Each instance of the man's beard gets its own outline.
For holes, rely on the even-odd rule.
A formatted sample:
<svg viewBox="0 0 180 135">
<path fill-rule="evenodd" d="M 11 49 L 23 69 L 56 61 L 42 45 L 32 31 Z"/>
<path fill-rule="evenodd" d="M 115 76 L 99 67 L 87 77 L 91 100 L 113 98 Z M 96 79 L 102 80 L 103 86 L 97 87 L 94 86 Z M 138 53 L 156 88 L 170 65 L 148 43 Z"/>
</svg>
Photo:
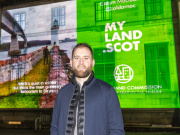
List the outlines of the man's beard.
<svg viewBox="0 0 180 135">
<path fill-rule="evenodd" d="M 81 65 L 82 66 L 85 68 L 85 71 L 79 70 L 77 69 L 79 66 L 77 68 L 75 67 L 72 68 L 73 72 L 75 76 L 76 77 L 81 78 L 85 78 L 89 76 L 91 74 L 92 70 L 92 66 L 88 66 L 87 69 L 85 66 Z"/>
</svg>

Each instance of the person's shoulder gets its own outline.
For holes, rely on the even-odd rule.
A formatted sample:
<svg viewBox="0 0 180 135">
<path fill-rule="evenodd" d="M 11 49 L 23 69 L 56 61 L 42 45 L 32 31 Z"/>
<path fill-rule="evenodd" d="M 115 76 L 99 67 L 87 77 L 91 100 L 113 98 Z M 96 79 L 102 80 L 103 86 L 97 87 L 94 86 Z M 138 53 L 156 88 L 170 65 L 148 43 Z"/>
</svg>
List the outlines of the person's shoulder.
<svg viewBox="0 0 180 135">
<path fill-rule="evenodd" d="M 66 91 L 70 89 L 72 86 L 73 88 L 73 86 L 72 82 L 70 82 L 68 83 L 61 88 L 60 91 Z"/>
<path fill-rule="evenodd" d="M 102 87 L 106 89 L 110 89 L 113 88 L 110 84 L 102 80 L 96 78 L 96 82 L 101 86 L 99 87 Z"/>
<path fill-rule="evenodd" d="M 71 82 L 69 82 L 69 83 L 62 87 L 60 89 L 58 92 L 58 97 L 67 93 L 68 94 L 72 88 L 73 86 Z"/>
<path fill-rule="evenodd" d="M 56 100 L 57 104 L 62 103 L 62 100 L 68 96 L 71 92 L 73 86 L 71 82 L 69 82 L 69 83 L 60 88 L 56 97 Z"/>
<path fill-rule="evenodd" d="M 115 95 L 116 93 L 114 87 L 112 86 L 108 83 L 102 80 L 96 78 L 96 83 L 97 83 L 99 87 L 98 90 L 100 90 L 103 94 L 104 95 L 106 96 L 104 97 L 109 97 L 111 95 Z"/>
</svg>

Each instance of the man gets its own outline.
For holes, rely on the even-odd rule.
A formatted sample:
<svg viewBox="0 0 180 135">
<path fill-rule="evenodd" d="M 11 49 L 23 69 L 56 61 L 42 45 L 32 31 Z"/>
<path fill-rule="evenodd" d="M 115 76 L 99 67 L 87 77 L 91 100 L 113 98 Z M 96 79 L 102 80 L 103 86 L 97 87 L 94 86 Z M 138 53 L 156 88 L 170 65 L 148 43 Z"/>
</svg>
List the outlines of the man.
<svg viewBox="0 0 180 135">
<path fill-rule="evenodd" d="M 53 111 L 53 114 L 51 126 L 51 135 L 125 135 L 124 129 L 123 120 L 120 106 L 118 98 L 116 93 L 112 86 L 107 83 L 100 80 L 94 77 L 94 72 L 91 70 L 94 66 L 95 62 L 93 58 L 93 52 L 91 48 L 88 44 L 84 43 L 78 43 L 74 48 L 72 52 L 72 58 L 70 61 L 72 68 L 74 76 L 72 77 L 72 81 L 62 88 L 57 95 Z"/>
<path fill-rule="evenodd" d="M 46 45 L 46 47 L 43 51 L 44 59 L 44 66 L 46 62 L 47 65 L 48 63 L 48 59 L 49 51 L 47 47 Z"/>
<path fill-rule="evenodd" d="M 53 46 L 56 46 L 56 42 L 54 42 Z"/>
</svg>

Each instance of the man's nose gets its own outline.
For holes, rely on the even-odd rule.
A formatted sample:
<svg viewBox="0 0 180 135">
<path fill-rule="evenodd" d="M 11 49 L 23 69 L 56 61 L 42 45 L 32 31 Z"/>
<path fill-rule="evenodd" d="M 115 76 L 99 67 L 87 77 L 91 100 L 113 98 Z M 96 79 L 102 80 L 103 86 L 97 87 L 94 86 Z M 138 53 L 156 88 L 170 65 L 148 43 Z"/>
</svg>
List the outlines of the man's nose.
<svg viewBox="0 0 180 135">
<path fill-rule="evenodd" d="M 83 64 L 84 62 L 83 58 L 80 59 L 80 64 Z"/>
</svg>

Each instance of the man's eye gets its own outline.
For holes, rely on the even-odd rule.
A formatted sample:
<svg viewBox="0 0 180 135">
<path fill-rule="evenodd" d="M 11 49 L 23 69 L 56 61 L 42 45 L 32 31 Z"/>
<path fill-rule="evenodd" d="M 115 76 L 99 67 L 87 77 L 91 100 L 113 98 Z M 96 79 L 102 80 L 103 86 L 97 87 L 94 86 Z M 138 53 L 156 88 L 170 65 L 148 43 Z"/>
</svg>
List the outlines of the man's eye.
<svg viewBox="0 0 180 135">
<path fill-rule="evenodd" d="M 77 60 L 80 58 L 76 57 L 74 58 Z"/>
<path fill-rule="evenodd" d="M 85 58 L 85 60 L 88 60 L 88 58 Z"/>
</svg>

